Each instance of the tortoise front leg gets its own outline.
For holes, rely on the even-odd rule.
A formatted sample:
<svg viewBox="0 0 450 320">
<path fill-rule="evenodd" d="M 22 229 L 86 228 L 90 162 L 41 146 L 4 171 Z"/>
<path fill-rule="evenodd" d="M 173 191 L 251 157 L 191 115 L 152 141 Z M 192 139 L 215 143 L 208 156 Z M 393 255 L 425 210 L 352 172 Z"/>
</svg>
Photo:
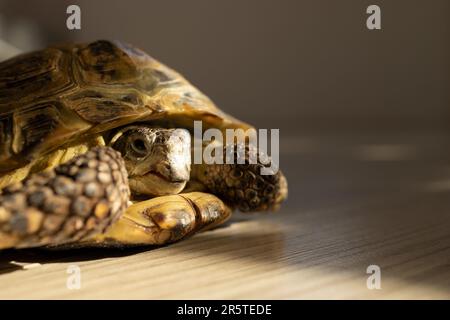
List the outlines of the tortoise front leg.
<svg viewBox="0 0 450 320">
<path fill-rule="evenodd" d="M 96 235 L 86 241 L 85 245 L 110 246 L 147 245 L 158 245 L 165 244 L 177 241 L 199 232 L 212 228 L 221 224 L 227 220 L 231 214 L 231 210 L 218 198 L 211 194 L 199 192 L 192 192 L 175 195 L 163 196 L 158 197 L 131 205 L 126 211 L 105 233 Z"/>
<path fill-rule="evenodd" d="M 0 196 L 0 249 L 11 248 L 23 248 L 47 245 L 69 247 L 92 246 L 119 246 L 153 244 L 164 244 L 176 241 L 198 232 L 222 224 L 231 214 L 231 210 L 217 197 L 209 193 L 195 192 L 159 197 L 137 203 L 126 209 L 129 199 L 129 190 L 125 166 L 119 153 L 108 147 L 98 147 L 51 170 L 33 175 L 23 181 L 9 186 L 2 190 Z"/>
<path fill-rule="evenodd" d="M 59 245 L 80 240 L 94 234 L 102 232 L 124 212 L 129 200 L 129 190 L 126 170 L 120 153 L 110 148 L 96 147 L 86 153 L 71 160 L 53 169 L 33 175 L 21 182 L 17 182 L 3 189 L 0 196 L 0 249 L 15 247 L 19 248 L 49 245 Z"/>
</svg>

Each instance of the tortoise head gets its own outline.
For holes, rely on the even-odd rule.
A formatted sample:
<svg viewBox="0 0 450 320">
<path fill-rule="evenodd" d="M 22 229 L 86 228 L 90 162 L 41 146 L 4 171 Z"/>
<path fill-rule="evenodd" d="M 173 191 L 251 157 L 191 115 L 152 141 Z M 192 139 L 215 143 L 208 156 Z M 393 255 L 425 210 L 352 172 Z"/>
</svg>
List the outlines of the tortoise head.
<svg viewBox="0 0 450 320">
<path fill-rule="evenodd" d="M 188 131 L 183 129 L 172 129 L 156 128 L 144 124 L 140 125 L 132 125 L 119 129 L 112 138 L 109 144 L 122 154 L 129 177 L 129 183 L 131 190 L 135 193 L 155 196 L 179 193 L 184 187 L 190 176 L 190 164 L 191 160 L 190 149 L 190 135 Z"/>
</svg>

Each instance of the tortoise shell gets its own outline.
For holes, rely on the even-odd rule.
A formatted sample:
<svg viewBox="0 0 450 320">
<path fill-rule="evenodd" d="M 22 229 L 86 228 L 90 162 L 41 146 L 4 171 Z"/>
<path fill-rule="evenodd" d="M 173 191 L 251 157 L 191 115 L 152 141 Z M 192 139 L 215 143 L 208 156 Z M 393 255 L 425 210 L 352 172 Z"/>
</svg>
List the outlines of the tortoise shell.
<svg viewBox="0 0 450 320">
<path fill-rule="evenodd" d="M 42 50 L 21 55 L 0 63 L 0 172 L 17 168 L 51 151 L 91 135 L 100 134 L 121 126 L 136 122 L 160 122 L 166 125 L 192 128 L 194 120 L 203 120 L 203 128 L 214 127 L 221 129 L 228 128 L 249 128 L 250 126 L 237 120 L 218 109 L 213 102 L 179 74 L 138 49 L 120 42 L 102 40 L 86 44 L 70 44 L 51 47 Z"/>
</svg>

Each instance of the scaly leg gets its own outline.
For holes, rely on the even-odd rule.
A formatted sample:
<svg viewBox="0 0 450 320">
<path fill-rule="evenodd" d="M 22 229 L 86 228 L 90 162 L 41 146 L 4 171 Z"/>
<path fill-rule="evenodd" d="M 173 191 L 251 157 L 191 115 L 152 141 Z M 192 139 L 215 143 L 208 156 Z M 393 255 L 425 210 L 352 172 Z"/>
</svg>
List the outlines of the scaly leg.
<svg viewBox="0 0 450 320">
<path fill-rule="evenodd" d="M 101 233 L 125 211 L 129 198 L 129 192 L 126 169 L 122 158 L 119 153 L 110 148 L 97 147 L 84 154 L 69 161 L 53 169 L 32 175 L 23 181 L 12 184 L 1 191 L 0 198 L 0 249 L 15 247 L 19 248 L 49 245 L 59 245 L 80 240 L 97 233 Z"/>
<path fill-rule="evenodd" d="M 287 198 L 287 181 L 281 171 L 279 171 L 271 175 L 262 175 L 261 170 L 264 166 L 261 162 L 262 153 L 252 146 L 239 144 L 234 147 L 233 159 L 237 159 L 239 151 L 244 157 L 244 163 L 240 164 L 232 163 L 226 165 L 226 146 L 223 146 L 224 164 L 194 164 L 191 168 L 191 180 L 197 181 L 202 185 L 210 192 L 217 195 L 229 205 L 237 208 L 243 212 L 258 211 L 263 211 L 277 209 L 281 203 Z M 250 163 L 251 158 L 257 159 L 257 163 Z M 196 187 L 194 183 L 190 183 L 194 187 Z"/>
</svg>

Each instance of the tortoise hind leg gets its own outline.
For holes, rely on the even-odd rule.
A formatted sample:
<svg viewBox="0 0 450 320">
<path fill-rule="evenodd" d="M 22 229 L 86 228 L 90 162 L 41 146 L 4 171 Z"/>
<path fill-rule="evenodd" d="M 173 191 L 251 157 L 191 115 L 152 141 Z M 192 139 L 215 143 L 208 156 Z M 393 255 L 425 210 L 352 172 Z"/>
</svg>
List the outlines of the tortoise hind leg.
<svg viewBox="0 0 450 320">
<path fill-rule="evenodd" d="M 127 210 L 105 233 L 96 235 L 87 241 L 86 245 L 104 246 L 155 245 L 165 244 L 177 241 L 187 237 L 195 233 L 209 229 L 219 225 L 226 221 L 231 216 L 231 210 L 218 198 L 211 194 L 199 192 L 192 192 L 175 195 L 163 196 L 144 201 L 131 205 Z"/>
<path fill-rule="evenodd" d="M 127 175 L 123 161 L 119 153 L 110 148 L 97 147 L 51 170 L 32 175 L 23 181 L 10 185 L 1 191 L 0 200 L 0 249 L 15 247 L 19 248 L 49 245 L 59 245 L 80 240 L 93 234 L 102 232 L 124 212 L 128 204 L 129 194 Z"/>
</svg>

